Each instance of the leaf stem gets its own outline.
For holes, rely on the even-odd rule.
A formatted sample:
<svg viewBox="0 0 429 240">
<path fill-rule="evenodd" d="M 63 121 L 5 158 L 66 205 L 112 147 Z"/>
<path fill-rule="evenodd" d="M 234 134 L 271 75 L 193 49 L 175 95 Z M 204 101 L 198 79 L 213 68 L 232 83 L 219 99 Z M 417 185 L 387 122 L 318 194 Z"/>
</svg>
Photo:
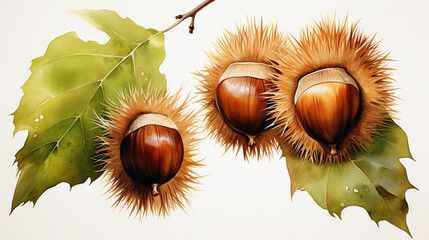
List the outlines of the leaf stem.
<svg viewBox="0 0 429 240">
<path fill-rule="evenodd" d="M 205 7 L 211 3 L 215 1 L 216 0 L 206 0 L 200 4 L 189 12 L 182 15 L 177 15 L 175 18 L 179 20 L 175 22 L 175 23 L 165 29 L 159 32 L 164 33 L 170 30 L 178 25 L 186 19 L 190 17 L 191 17 L 191 22 L 189 26 L 189 33 L 192 34 L 195 27 L 194 25 L 195 19 L 196 14 Z"/>
</svg>

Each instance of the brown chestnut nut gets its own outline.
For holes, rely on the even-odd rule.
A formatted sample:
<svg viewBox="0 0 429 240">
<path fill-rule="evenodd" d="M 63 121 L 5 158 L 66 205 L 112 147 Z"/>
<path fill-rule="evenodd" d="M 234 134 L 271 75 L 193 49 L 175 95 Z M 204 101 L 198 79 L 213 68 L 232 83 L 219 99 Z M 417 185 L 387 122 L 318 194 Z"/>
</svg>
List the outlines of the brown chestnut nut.
<svg viewBox="0 0 429 240">
<path fill-rule="evenodd" d="M 145 186 L 152 188 L 152 195 L 158 196 L 158 186 L 167 182 L 173 178 L 179 170 L 183 159 L 183 143 L 180 134 L 175 126 L 168 117 L 162 114 L 150 113 L 148 114 L 143 114 L 138 117 L 131 123 L 126 135 L 121 144 L 120 154 L 123 167 L 128 176 L 135 181 Z"/>
<path fill-rule="evenodd" d="M 321 143 L 330 146 L 331 150 L 331 155 L 337 155 L 337 144 L 343 140 L 358 121 L 360 115 L 361 101 L 360 90 L 355 80 L 342 68 L 326 68 L 306 75 L 299 80 L 295 98 L 296 115 L 299 123 L 309 136 Z"/>
<path fill-rule="evenodd" d="M 268 128 L 272 122 L 267 117 L 268 112 L 269 102 L 264 98 L 263 94 L 271 90 L 271 82 L 267 80 L 270 75 L 272 68 L 266 64 L 249 62 L 238 62 L 230 65 L 222 76 L 216 90 L 215 96 L 216 106 L 222 118 L 227 125 L 236 131 L 247 136 L 249 140 L 247 146 L 254 146 L 256 143 L 254 139 Z"/>
</svg>

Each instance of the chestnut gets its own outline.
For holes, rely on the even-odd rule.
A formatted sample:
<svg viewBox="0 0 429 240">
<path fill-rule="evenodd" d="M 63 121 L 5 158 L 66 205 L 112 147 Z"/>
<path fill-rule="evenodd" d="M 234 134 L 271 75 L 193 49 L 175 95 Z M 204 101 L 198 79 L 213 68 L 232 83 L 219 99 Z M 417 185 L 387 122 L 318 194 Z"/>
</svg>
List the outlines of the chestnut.
<svg viewBox="0 0 429 240">
<path fill-rule="evenodd" d="M 237 62 L 230 65 L 221 77 L 215 93 L 215 99 L 216 107 L 225 123 L 234 130 L 248 137 L 248 146 L 255 146 L 255 137 L 267 130 L 272 122 L 268 118 L 268 110 L 270 103 L 264 98 L 263 94 L 272 90 L 271 83 L 268 79 L 273 70 L 270 66 L 262 63 L 246 62 Z"/>
<path fill-rule="evenodd" d="M 184 151 L 183 144 L 181 136 L 176 127 L 166 115 L 153 113 L 143 114 L 138 117 L 131 123 L 121 144 L 120 151 L 120 156 L 123 167 L 127 175 L 135 181 L 145 186 L 152 188 L 152 196 L 158 196 L 158 186 L 167 182 L 173 178 L 179 170 L 182 163 Z"/>
<path fill-rule="evenodd" d="M 316 71 L 306 75 L 299 80 L 294 100 L 296 115 L 299 123 L 308 135 L 320 143 L 331 146 L 331 155 L 337 155 L 337 144 L 341 142 L 356 124 L 359 118 L 361 109 L 361 99 L 359 87 L 354 79 L 342 68 L 327 68 Z"/>
</svg>

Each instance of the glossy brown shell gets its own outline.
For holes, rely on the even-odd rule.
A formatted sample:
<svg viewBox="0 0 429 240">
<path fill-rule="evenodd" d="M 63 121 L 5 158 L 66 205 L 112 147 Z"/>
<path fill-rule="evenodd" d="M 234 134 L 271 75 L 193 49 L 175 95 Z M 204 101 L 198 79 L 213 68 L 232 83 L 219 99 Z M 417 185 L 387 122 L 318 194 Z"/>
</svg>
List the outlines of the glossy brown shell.
<svg viewBox="0 0 429 240">
<path fill-rule="evenodd" d="M 264 99 L 262 94 L 270 89 L 270 81 L 249 77 L 231 77 L 220 82 L 216 90 L 215 100 L 217 108 L 224 121 L 233 129 L 248 136 L 255 136 L 265 131 L 271 122 L 267 118 L 269 103 Z"/>
<path fill-rule="evenodd" d="M 309 136 L 321 143 L 328 145 L 335 145 L 345 138 L 357 121 L 360 115 L 361 101 L 360 92 L 354 85 L 334 82 L 326 82 L 314 85 L 300 95 L 296 103 L 296 115 L 300 124 Z"/>
<path fill-rule="evenodd" d="M 163 126 L 157 125 L 146 125 L 130 133 L 122 140 L 120 153 L 122 164 L 124 169 L 130 178 L 139 183 L 152 188 L 153 184 L 160 185 L 167 182 L 173 178 L 179 170 L 182 163 L 184 151 L 183 144 L 180 134 L 177 130 Z"/>
</svg>

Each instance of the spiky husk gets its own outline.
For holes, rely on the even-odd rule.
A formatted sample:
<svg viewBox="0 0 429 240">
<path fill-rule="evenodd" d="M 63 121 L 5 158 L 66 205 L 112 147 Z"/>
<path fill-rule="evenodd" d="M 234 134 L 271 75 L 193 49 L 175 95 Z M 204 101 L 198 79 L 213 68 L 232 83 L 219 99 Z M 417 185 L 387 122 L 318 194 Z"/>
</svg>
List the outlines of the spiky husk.
<svg viewBox="0 0 429 240">
<path fill-rule="evenodd" d="M 205 65 L 203 70 L 199 71 L 195 74 L 199 79 L 199 84 L 197 88 L 201 97 L 201 102 L 205 111 L 205 128 L 214 139 L 224 147 L 226 152 L 231 148 L 238 154 L 241 148 L 245 161 L 250 157 L 256 157 L 258 160 L 265 156 L 271 156 L 277 145 L 275 132 L 271 130 L 266 131 L 256 137 L 257 144 L 252 147 L 248 147 L 248 137 L 235 131 L 224 122 L 216 106 L 215 97 L 215 93 L 221 77 L 230 64 L 237 62 L 252 62 L 263 63 L 271 65 L 270 58 L 272 58 L 275 50 L 286 43 L 286 38 L 277 29 L 276 25 L 272 24 L 264 25 L 262 21 L 258 23 L 254 20 L 249 20 L 246 26 L 238 26 L 235 33 L 226 30 L 223 36 L 218 39 L 213 50 L 206 52 L 210 63 Z"/>
<path fill-rule="evenodd" d="M 105 130 L 105 134 L 100 138 L 102 145 L 100 150 L 106 157 L 102 160 L 105 164 L 105 172 L 104 177 L 107 186 L 111 188 L 106 192 L 116 199 L 114 204 L 115 208 L 121 204 L 123 204 L 121 209 L 125 208 L 130 210 L 130 215 L 134 213 L 137 216 L 145 216 L 149 213 L 160 216 L 164 216 L 168 215 L 170 211 L 179 207 L 183 210 L 190 202 L 187 198 L 196 190 L 195 185 L 199 184 L 199 180 L 200 176 L 194 172 L 194 169 L 202 166 L 200 160 L 196 160 L 196 147 L 200 139 L 196 138 L 198 117 L 195 111 L 186 111 L 186 107 L 190 102 L 189 97 L 179 105 L 179 100 L 181 92 L 180 91 L 173 95 L 167 95 L 161 98 L 152 94 L 133 93 L 128 97 L 120 96 L 120 107 L 111 107 L 108 115 L 105 119 L 101 119 L 101 125 Z M 158 188 L 159 196 L 153 197 L 151 188 L 140 184 L 130 178 L 126 173 L 122 165 L 120 157 L 120 149 L 121 143 L 129 125 L 135 118 L 144 113 L 161 113 L 167 115 L 174 123 L 182 138 L 184 149 L 184 155 L 181 167 L 175 176 L 169 181 Z"/>
<path fill-rule="evenodd" d="M 366 144 L 383 126 L 385 118 L 395 111 L 391 108 L 396 98 L 393 94 L 394 89 L 391 84 L 393 80 L 390 76 L 391 69 L 387 67 L 388 55 L 379 49 L 379 43 L 374 40 L 375 36 L 364 35 L 355 22 L 349 26 L 347 19 L 343 22 L 327 18 L 320 21 L 313 26 L 309 26 L 302 31 L 299 39 L 295 39 L 290 45 L 277 52 L 274 61 L 278 64 L 277 68 L 280 73 L 276 83 L 278 90 L 272 98 L 278 106 L 272 111 L 278 125 L 277 129 L 284 139 L 289 142 L 300 156 L 315 162 L 337 162 L 347 160 L 354 154 L 365 149 Z M 362 109 L 359 121 L 349 134 L 338 146 L 339 150 L 338 155 L 334 156 L 329 154 L 329 147 L 318 143 L 307 134 L 298 122 L 295 113 L 294 95 L 300 78 L 309 73 L 328 67 L 342 67 L 355 79 L 361 89 Z"/>
</svg>

